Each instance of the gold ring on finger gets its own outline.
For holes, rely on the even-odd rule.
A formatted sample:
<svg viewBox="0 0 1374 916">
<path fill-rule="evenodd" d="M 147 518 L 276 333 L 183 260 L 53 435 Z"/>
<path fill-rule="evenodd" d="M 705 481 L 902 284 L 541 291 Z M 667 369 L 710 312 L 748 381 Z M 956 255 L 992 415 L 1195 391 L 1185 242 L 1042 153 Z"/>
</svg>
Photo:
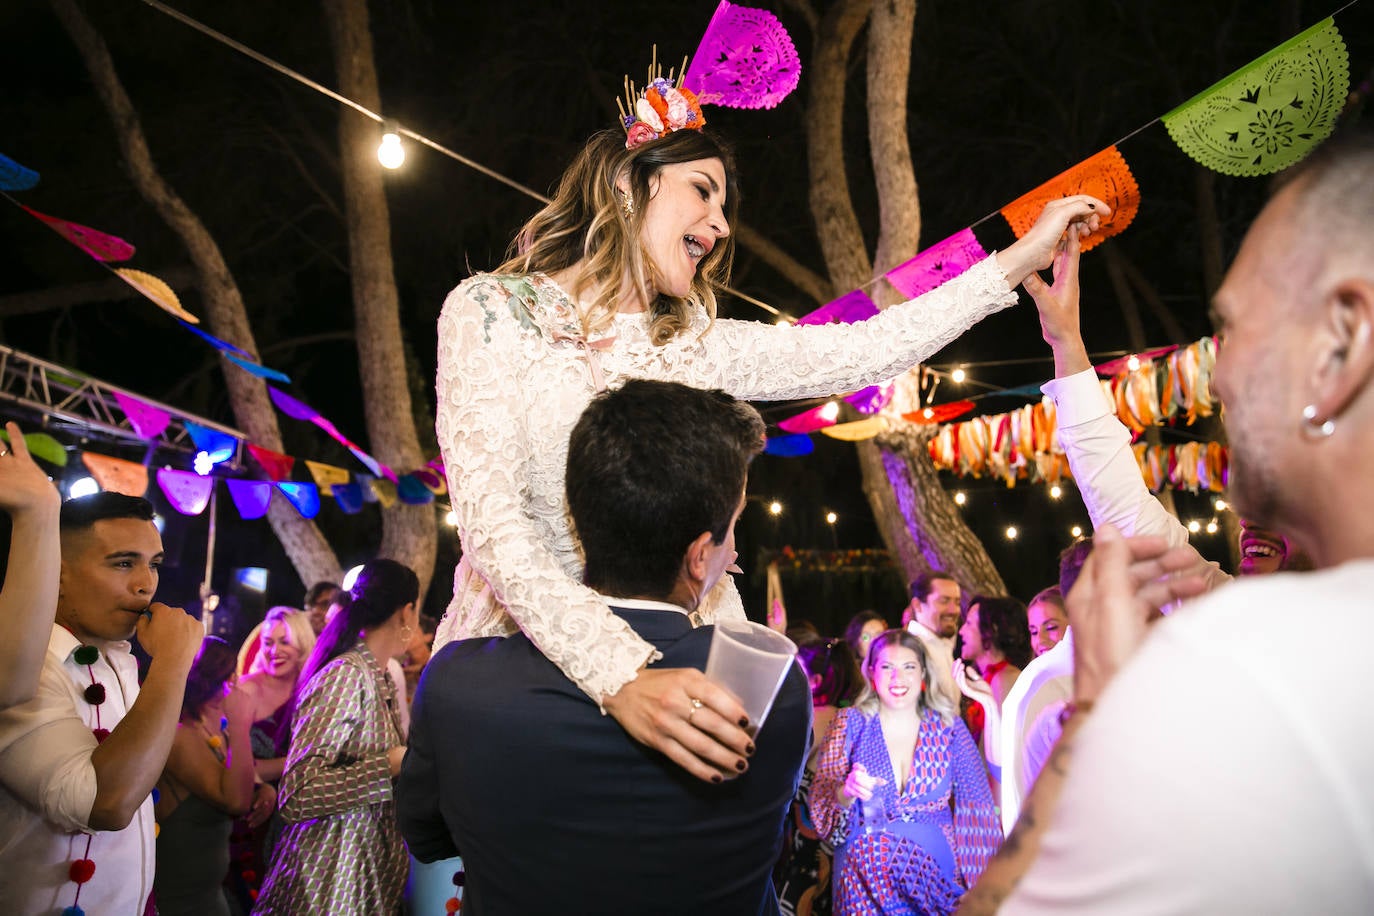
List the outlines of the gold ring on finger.
<svg viewBox="0 0 1374 916">
<path fill-rule="evenodd" d="M 690 724 L 693 716 L 703 705 L 702 701 L 694 697 L 689 697 L 691 704 L 691 708 L 686 719 Z"/>
</svg>

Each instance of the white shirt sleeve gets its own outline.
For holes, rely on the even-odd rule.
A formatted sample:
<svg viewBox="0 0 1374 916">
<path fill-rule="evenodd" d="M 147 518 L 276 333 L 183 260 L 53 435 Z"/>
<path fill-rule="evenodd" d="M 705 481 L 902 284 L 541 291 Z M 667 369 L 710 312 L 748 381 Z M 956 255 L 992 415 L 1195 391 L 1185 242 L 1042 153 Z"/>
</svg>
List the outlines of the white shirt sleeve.
<svg viewBox="0 0 1374 916">
<path fill-rule="evenodd" d="M 1188 547 L 1195 555 L 1199 571 L 1213 587 L 1231 579 L 1217 564 L 1207 561 L 1190 546 L 1188 529 L 1149 492 L 1131 446 L 1131 434 L 1116 416 L 1093 370 L 1089 369 L 1070 376 L 1052 379 L 1041 388 L 1055 403 L 1058 441 L 1068 460 L 1074 478 L 1095 529 L 1109 523 L 1128 536 L 1157 536 L 1165 538 L 1172 547 Z"/>
<path fill-rule="evenodd" d="M 97 778 L 90 758 L 97 745 L 91 729 L 79 716 L 71 698 L 70 681 L 52 655 L 46 655 L 35 697 L 28 702 L 0 711 L 0 783 L 27 806 L 59 829 L 70 831 L 87 831 L 91 808 L 96 800 Z"/>
</svg>

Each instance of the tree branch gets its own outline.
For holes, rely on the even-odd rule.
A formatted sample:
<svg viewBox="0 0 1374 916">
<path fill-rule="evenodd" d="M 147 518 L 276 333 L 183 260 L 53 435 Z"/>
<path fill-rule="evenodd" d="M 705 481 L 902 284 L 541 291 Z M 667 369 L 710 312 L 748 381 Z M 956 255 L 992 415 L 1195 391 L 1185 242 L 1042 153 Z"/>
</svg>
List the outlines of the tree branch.
<svg viewBox="0 0 1374 916">
<path fill-rule="evenodd" d="M 153 160 L 136 111 L 120 79 L 103 38 L 73 0 L 50 0 L 50 5 L 75 44 L 113 126 L 127 170 L 136 189 L 183 242 L 195 268 L 210 330 L 257 359 L 256 345 L 240 291 L 216 241 L 199 218 L 160 174 Z M 336 555 L 313 522 L 302 518 L 281 496 L 269 504 L 268 521 L 303 581 L 337 578 L 341 570 Z M 282 449 L 280 430 L 264 381 L 244 371 L 226 368 L 223 376 L 237 424 L 252 442 L 277 452 Z"/>
<path fill-rule="evenodd" d="M 811 176 L 810 203 L 828 273 L 837 289 L 853 289 L 867 284 L 873 275 L 860 226 L 853 207 L 844 161 L 843 120 L 847 67 L 853 42 L 869 16 L 872 0 L 840 0 L 826 12 L 817 33 L 811 70 L 809 116 L 807 122 L 808 157 Z"/>
<path fill-rule="evenodd" d="M 819 24 L 819 17 L 814 6 L 807 0 L 784 0 L 784 5 L 796 12 L 806 23 L 812 34 L 816 35 Z"/>
<path fill-rule="evenodd" d="M 736 223 L 735 234 L 737 242 L 779 273 L 796 287 L 821 305 L 834 298 L 834 289 L 831 283 L 824 277 L 802 264 L 748 224 Z"/>
<path fill-rule="evenodd" d="M 879 0 L 874 6 L 868 34 L 867 73 L 867 107 L 870 148 L 880 209 L 880 231 L 874 259 L 874 271 L 883 273 L 917 254 L 921 223 L 918 191 L 907 132 L 908 89 L 916 0 Z M 903 299 L 885 285 L 875 293 L 891 302 Z"/>
<path fill-rule="evenodd" d="M 107 279 L 78 283 L 21 293 L 0 296 L 0 319 L 40 313 L 74 306 L 121 301 L 127 299 L 142 298 L 142 294 L 122 280 L 112 277 Z M 190 267 L 178 266 L 159 271 L 149 271 L 177 292 L 196 287 L 196 274 Z"/>
</svg>

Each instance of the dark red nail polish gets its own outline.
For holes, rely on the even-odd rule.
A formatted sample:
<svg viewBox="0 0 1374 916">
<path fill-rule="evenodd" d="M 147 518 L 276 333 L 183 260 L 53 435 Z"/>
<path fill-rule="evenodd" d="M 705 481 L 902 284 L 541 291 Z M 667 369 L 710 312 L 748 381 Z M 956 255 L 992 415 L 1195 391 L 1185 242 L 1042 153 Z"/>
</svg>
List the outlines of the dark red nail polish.
<svg viewBox="0 0 1374 916">
<path fill-rule="evenodd" d="M 752 743 L 746 746 L 745 752 L 746 756 L 752 756 L 755 752 L 756 748 Z"/>
<path fill-rule="evenodd" d="M 736 762 L 735 767 L 739 772 L 743 772 L 747 769 L 747 765 L 745 761 L 740 760 Z"/>
<path fill-rule="evenodd" d="M 746 717 L 741 717 L 738 724 L 742 728 L 748 728 L 749 724 L 749 719 Z"/>
<path fill-rule="evenodd" d="M 720 774 L 716 774 L 711 776 L 711 782 L 715 784 L 720 784 L 723 782 L 723 778 Z"/>
</svg>

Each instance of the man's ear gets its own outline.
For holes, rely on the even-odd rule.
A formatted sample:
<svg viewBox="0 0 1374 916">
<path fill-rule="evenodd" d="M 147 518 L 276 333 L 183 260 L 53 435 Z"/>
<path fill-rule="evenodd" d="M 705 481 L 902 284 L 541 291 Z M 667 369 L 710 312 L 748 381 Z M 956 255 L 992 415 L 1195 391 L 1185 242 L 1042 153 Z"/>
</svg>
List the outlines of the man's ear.
<svg viewBox="0 0 1374 916">
<path fill-rule="evenodd" d="M 706 530 L 689 544 L 684 559 L 684 568 L 690 578 L 698 583 L 706 578 L 710 551 L 713 545 L 711 533 Z"/>
<path fill-rule="evenodd" d="M 1336 419 L 1352 405 L 1367 388 L 1374 394 L 1374 280 L 1355 277 L 1341 280 L 1329 292 L 1324 303 L 1321 329 L 1326 346 L 1313 380 L 1315 414 L 1308 420 L 1314 425 Z"/>
</svg>

